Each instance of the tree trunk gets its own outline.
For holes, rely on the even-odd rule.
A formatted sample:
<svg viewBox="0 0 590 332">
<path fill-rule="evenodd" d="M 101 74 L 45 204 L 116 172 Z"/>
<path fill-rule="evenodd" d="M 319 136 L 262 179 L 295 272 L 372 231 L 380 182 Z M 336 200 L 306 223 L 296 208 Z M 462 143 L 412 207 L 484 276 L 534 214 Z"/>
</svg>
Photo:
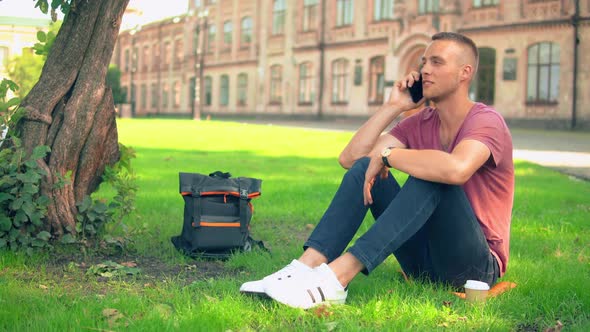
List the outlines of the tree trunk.
<svg viewBox="0 0 590 332">
<path fill-rule="evenodd" d="M 41 192 L 50 199 L 47 217 L 47 228 L 52 234 L 60 236 L 67 232 L 75 232 L 76 203 L 97 189 L 106 166 L 114 164 L 119 158 L 116 118 L 111 90 L 106 86 L 106 74 L 118 33 L 122 17 L 129 0 L 72 0 L 72 6 L 64 21 L 45 64 L 39 81 L 21 103 L 26 112 L 18 127 L 23 145 L 29 154 L 38 145 L 48 145 L 52 151 L 45 159 L 37 161 L 47 174 L 42 181 Z M 70 182 L 63 186 L 55 185 L 71 170 Z"/>
</svg>

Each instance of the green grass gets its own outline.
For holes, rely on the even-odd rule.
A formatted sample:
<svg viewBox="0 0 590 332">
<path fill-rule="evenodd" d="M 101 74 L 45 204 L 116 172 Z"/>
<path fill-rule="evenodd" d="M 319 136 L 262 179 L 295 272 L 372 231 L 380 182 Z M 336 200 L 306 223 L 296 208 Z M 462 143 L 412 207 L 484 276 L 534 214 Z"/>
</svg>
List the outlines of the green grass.
<svg viewBox="0 0 590 332">
<path fill-rule="evenodd" d="M 183 202 L 178 192 L 178 172 L 208 173 L 216 170 L 229 171 L 235 176 L 262 177 L 262 196 L 254 201 L 255 213 L 252 223 L 253 236 L 264 241 L 273 254 L 258 252 L 237 255 L 220 265 L 226 271 L 220 276 L 187 282 L 186 274 L 165 274 L 151 280 L 129 278 L 106 280 L 84 274 L 78 266 L 81 262 L 64 262 L 58 274 L 50 263 L 56 254 L 40 254 L 32 257 L 6 252 L 0 253 L 0 330 L 22 331 L 115 330 L 151 331 L 180 330 L 225 331 L 291 330 L 304 331 L 460 330 L 541 331 L 562 323 L 565 330 L 590 331 L 590 184 L 526 162 L 516 161 L 516 189 L 511 238 L 511 258 L 505 280 L 517 283 L 517 288 L 482 305 L 471 305 L 453 296 L 448 288 L 420 282 L 406 283 L 398 274 L 399 264 L 391 257 L 369 277 L 359 275 L 351 285 L 346 306 L 332 306 L 325 311 L 292 309 L 267 300 L 239 295 L 238 288 L 242 282 L 260 278 L 283 266 L 301 253 L 301 245 L 326 208 L 344 172 L 336 162 L 337 155 L 351 136 L 352 132 L 330 132 L 271 126 L 206 121 L 198 123 L 187 120 L 152 120 L 119 120 L 120 141 L 136 150 L 137 158 L 134 162 L 140 188 L 137 199 L 137 212 L 125 222 L 134 229 L 135 255 L 160 261 L 171 266 L 190 266 L 197 271 L 206 267 L 206 262 L 189 260 L 176 252 L 169 238 L 180 233 L 183 213 Z M 363 230 L 373 221 L 368 216 Z"/>
</svg>

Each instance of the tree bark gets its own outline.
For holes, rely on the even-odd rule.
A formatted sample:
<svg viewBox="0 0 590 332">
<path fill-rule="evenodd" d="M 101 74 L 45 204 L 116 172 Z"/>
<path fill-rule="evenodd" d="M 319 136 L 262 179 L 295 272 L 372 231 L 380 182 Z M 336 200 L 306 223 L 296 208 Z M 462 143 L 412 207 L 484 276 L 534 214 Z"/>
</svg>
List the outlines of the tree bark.
<svg viewBox="0 0 590 332">
<path fill-rule="evenodd" d="M 116 118 L 111 90 L 106 86 L 106 74 L 118 33 L 122 17 L 129 0 L 72 0 L 71 10 L 66 16 L 45 64 L 39 81 L 20 104 L 26 111 L 18 126 L 23 145 L 29 154 L 35 146 L 46 145 L 51 148 L 51 153 L 38 163 L 47 173 L 41 183 L 41 192 L 50 199 L 47 218 L 47 228 L 52 234 L 60 236 L 67 232 L 75 232 L 76 203 L 97 189 L 106 166 L 114 164 L 119 158 Z M 54 185 L 71 170 L 70 182 L 63 187 Z"/>
</svg>

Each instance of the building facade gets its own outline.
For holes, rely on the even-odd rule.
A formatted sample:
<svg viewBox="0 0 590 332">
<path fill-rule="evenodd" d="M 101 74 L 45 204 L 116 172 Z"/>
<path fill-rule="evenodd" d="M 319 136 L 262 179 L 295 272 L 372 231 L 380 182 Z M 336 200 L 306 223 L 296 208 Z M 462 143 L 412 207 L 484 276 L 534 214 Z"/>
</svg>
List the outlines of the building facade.
<svg viewBox="0 0 590 332">
<path fill-rule="evenodd" d="M 368 117 L 384 102 L 384 88 L 419 66 L 420 59 L 433 34 L 440 31 L 453 31 L 463 33 L 475 41 L 480 51 L 480 63 L 477 77 L 472 84 L 471 98 L 494 106 L 509 122 L 550 128 L 590 128 L 590 0 L 263 0 L 189 0 L 188 11 L 185 15 L 151 23 L 121 32 L 112 60 L 122 71 L 122 86 L 127 89 L 133 116 L 185 115 L 196 117 L 206 115 L 269 115 L 327 117 L 339 116 Z"/>
<path fill-rule="evenodd" d="M 23 54 L 23 52 L 32 52 L 32 48 L 37 41 L 37 31 L 48 31 L 51 20 L 45 19 L 38 19 L 14 17 L 4 16 L 0 16 L 0 80 L 3 78 L 8 78 L 6 63 L 9 58 Z"/>
</svg>

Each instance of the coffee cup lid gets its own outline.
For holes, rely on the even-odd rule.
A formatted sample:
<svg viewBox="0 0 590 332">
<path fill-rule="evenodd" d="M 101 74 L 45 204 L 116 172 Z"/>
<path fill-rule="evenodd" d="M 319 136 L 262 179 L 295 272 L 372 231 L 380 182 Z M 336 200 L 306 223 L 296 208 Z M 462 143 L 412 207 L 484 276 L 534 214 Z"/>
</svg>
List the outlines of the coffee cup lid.
<svg viewBox="0 0 590 332">
<path fill-rule="evenodd" d="M 473 280 L 467 280 L 465 286 L 463 287 L 476 290 L 489 290 L 490 288 L 488 284 L 484 282 Z"/>
</svg>

